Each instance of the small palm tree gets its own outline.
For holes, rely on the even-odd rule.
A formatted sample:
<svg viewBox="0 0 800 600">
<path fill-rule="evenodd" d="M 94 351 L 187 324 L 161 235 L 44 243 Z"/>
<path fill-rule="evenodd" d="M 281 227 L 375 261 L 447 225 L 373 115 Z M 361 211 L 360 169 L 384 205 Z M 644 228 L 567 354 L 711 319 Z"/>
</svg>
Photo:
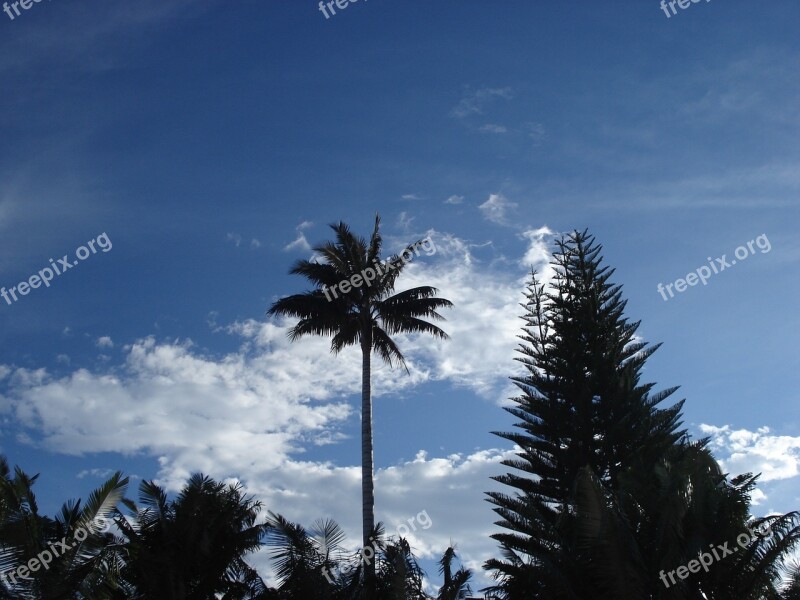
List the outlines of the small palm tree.
<svg viewBox="0 0 800 600">
<path fill-rule="evenodd" d="M 376 215 L 374 229 L 369 241 L 354 235 L 344 222 L 331 225 L 337 239 L 314 248 L 322 261 L 299 260 L 289 272 L 305 276 L 316 288 L 312 290 L 282 298 L 273 304 L 267 314 L 298 318 L 299 322 L 288 332 L 292 341 L 306 335 L 332 336 L 331 351 L 336 354 L 348 346 L 359 344 L 362 352 L 362 531 L 364 548 L 371 544 L 369 538 L 375 526 L 374 509 L 372 409 L 371 392 L 371 356 L 373 351 L 391 366 L 397 363 L 407 369 L 404 357 L 391 336 L 400 333 L 428 333 L 447 340 L 447 333 L 424 318 L 443 320 L 437 309 L 453 306 L 449 300 L 436 297 L 437 289 L 429 286 L 416 287 L 393 295 L 395 283 L 406 263 L 397 255 L 390 258 L 391 268 L 379 268 L 382 239 L 379 229 L 381 219 Z M 348 292 L 325 297 L 328 290 L 346 280 L 356 281 L 354 276 L 363 276 L 369 269 L 375 277 L 369 284 L 351 288 Z M 366 599 L 375 600 L 375 564 L 365 564 Z M 403 254 L 412 253 L 421 241 L 407 247 Z"/>
<path fill-rule="evenodd" d="M 364 600 L 366 592 L 364 551 L 348 552 L 344 546 L 344 532 L 336 522 L 330 519 L 316 521 L 308 531 L 302 525 L 294 523 L 277 514 L 270 512 L 266 522 L 268 530 L 266 544 L 270 549 L 278 585 L 272 597 L 282 600 Z M 386 538 L 382 524 L 378 523 L 372 533 L 371 562 L 376 565 L 376 597 L 380 600 L 434 600 L 424 592 L 424 574 L 407 540 L 401 537 Z M 461 600 L 469 590 L 468 581 L 472 575 L 470 570 L 463 568 L 452 574 L 451 564 L 456 556 L 454 548 L 449 547 L 439 562 L 445 581 L 435 600 Z"/>
<path fill-rule="evenodd" d="M 91 494 L 83 504 L 80 500 L 65 503 L 55 518 L 40 515 L 33 487 L 39 475 L 29 476 L 16 466 L 13 477 L 5 456 L 0 456 L 0 573 L 12 575 L 19 566 L 35 567 L 25 576 L 5 576 L 0 584 L 0 599 L 32 598 L 69 600 L 76 598 L 97 600 L 117 597 L 119 568 L 118 549 L 113 535 L 100 526 L 102 519 L 109 523 L 116 505 L 123 497 L 129 480 L 118 472 Z"/>
<path fill-rule="evenodd" d="M 164 490 L 152 482 L 144 481 L 140 484 L 140 508 L 129 502 L 125 503 L 132 514 L 128 518 L 119 511 L 116 522 L 124 539 L 124 576 L 128 589 L 127 599 L 139 600 L 212 600 L 219 597 L 229 600 L 240 600 L 263 597 L 267 588 L 254 569 L 245 562 L 244 557 L 261 547 L 266 526 L 255 524 L 261 507 L 260 503 L 244 495 L 240 485 L 227 485 L 196 473 L 189 480 L 175 500 L 169 501 Z"/>
<path fill-rule="evenodd" d="M 456 573 L 452 573 L 452 563 L 457 557 L 456 551 L 454 546 L 451 541 L 451 546 L 446 550 L 439 562 L 439 571 L 444 579 L 443 584 L 438 593 L 436 600 L 462 600 L 469 593 L 471 593 L 471 589 L 468 583 L 472 576 L 472 571 L 462 566 Z"/>
</svg>

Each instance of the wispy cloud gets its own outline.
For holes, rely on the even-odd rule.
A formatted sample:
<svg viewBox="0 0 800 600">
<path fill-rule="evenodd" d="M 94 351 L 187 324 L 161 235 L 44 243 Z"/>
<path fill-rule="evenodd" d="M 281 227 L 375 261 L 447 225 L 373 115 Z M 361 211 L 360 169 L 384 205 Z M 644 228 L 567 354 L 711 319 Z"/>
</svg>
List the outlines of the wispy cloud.
<svg viewBox="0 0 800 600">
<path fill-rule="evenodd" d="M 241 235 L 237 233 L 229 232 L 226 236 L 226 240 L 233 242 L 236 247 L 240 247 L 242 241 L 242 237 Z"/>
<path fill-rule="evenodd" d="M 111 476 L 115 471 L 115 470 L 107 468 L 91 468 L 93 469 L 84 470 L 80 472 L 77 476 L 77 478 L 82 479 L 88 476 L 105 479 Z"/>
<path fill-rule="evenodd" d="M 539 146 L 546 136 L 546 132 L 543 124 L 536 122 L 530 122 L 526 123 L 525 127 L 528 137 L 533 140 L 534 146 Z"/>
<path fill-rule="evenodd" d="M 465 118 L 471 115 L 482 114 L 485 107 L 488 103 L 497 98 L 504 99 L 512 99 L 512 91 L 510 87 L 500 88 L 492 88 L 484 87 L 475 91 L 467 92 L 458 103 L 451 111 L 451 116 L 461 119 Z"/>
<path fill-rule="evenodd" d="M 451 195 L 443 202 L 446 204 L 450 204 L 455 205 L 463 203 L 464 199 L 464 196 L 456 195 Z"/>
<path fill-rule="evenodd" d="M 308 221 L 304 221 L 295 228 L 297 236 L 295 240 L 286 245 L 283 250 L 287 252 L 297 250 L 308 251 L 312 249 L 304 234 L 303 231 L 313 225 L 313 222 Z"/>
<path fill-rule="evenodd" d="M 397 223 L 398 227 L 404 231 L 408 231 L 415 217 L 411 217 L 404 211 L 398 215 Z"/>
<path fill-rule="evenodd" d="M 482 213 L 484 218 L 489 221 L 501 225 L 508 225 L 508 213 L 512 212 L 518 207 L 517 203 L 512 202 L 505 198 L 501 193 L 490 195 L 487 201 L 480 205 L 479 208 Z"/>
<path fill-rule="evenodd" d="M 507 133 L 508 129 L 505 126 L 496 124 L 485 124 L 479 128 L 479 131 L 486 133 L 494 133 L 496 134 Z"/>
</svg>

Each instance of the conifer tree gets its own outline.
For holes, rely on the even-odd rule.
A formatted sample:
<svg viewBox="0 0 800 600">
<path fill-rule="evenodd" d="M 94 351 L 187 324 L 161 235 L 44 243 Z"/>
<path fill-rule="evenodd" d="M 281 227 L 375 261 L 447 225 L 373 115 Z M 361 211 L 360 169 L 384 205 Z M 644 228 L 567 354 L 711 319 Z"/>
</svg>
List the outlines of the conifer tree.
<svg viewBox="0 0 800 600">
<path fill-rule="evenodd" d="M 513 432 L 495 432 L 520 447 L 516 458 L 504 462 L 512 471 L 495 479 L 511 488 L 512 493 L 492 492 L 488 495 L 504 531 L 493 536 L 500 544 L 503 557 L 485 563 L 499 582 L 490 591 L 506 599 L 593 600 L 707 598 L 717 600 L 777 598 L 779 562 L 797 542 L 797 513 L 789 513 L 776 521 L 778 536 L 772 541 L 757 540 L 750 550 L 715 573 L 703 573 L 667 586 L 660 581 L 659 573 L 687 563 L 709 544 L 726 543 L 751 524 L 748 498 L 755 480 L 749 473 L 729 481 L 707 448 L 707 440 L 690 441 L 680 422 L 682 401 L 666 408 L 659 407 L 677 388 L 651 393 L 655 384 L 640 382 L 642 367 L 659 345 L 650 346 L 635 337 L 639 323 L 626 320 L 620 286 L 609 282 L 614 271 L 602 265 L 601 248 L 587 231 L 575 232 L 560 240 L 552 262 L 555 276 L 547 286 L 534 275 L 527 289 L 520 358 L 528 374 L 512 379 L 522 392 L 506 410 L 519 420 Z"/>
</svg>

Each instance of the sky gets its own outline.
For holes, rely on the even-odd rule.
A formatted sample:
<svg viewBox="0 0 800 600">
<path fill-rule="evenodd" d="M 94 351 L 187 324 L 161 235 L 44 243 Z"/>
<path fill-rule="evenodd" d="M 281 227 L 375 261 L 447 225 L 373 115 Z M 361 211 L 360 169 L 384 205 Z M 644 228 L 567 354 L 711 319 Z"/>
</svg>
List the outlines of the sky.
<svg viewBox="0 0 800 600">
<path fill-rule="evenodd" d="M 292 321 L 264 315 L 273 300 L 309 288 L 289 267 L 332 236 L 329 224 L 343 221 L 365 236 L 379 212 L 388 253 L 429 235 L 436 250 L 413 259 L 398 282 L 398 289 L 431 284 L 454 303 L 442 325 L 450 340 L 398 336 L 410 372 L 373 364 L 377 516 L 391 533 L 408 521 L 420 525 L 408 536 L 435 584 L 435 559 L 453 540 L 480 588 L 490 582 L 479 566 L 497 553 L 491 505 L 484 499 L 514 448 L 490 432 L 510 430 L 515 420 L 501 408 L 513 396 L 524 287 L 532 269 L 545 273 L 558 236 L 584 227 L 597 237 L 643 340 L 663 344 L 647 363 L 643 375 L 659 389 L 681 385 L 671 400 L 686 399 L 683 422 L 695 438 L 708 436 L 715 455 L 729 473 L 761 472 L 753 510 L 758 516 L 800 507 L 800 413 L 797 351 L 800 189 L 800 6 L 794 0 L 716 0 L 661 7 L 656 0 L 589 2 L 364 0 L 323 12 L 311 0 L 138 0 L 134 3 L 55 0 L 0 14 L 0 286 L 16 293 L 0 300 L 0 454 L 40 478 L 35 487 L 43 513 L 53 514 L 66 499 L 84 497 L 118 468 L 130 477 L 132 498 L 141 480 L 154 479 L 174 493 L 193 471 L 240 483 L 268 509 L 305 524 L 332 516 L 356 544 L 360 537 L 360 353 L 355 347 L 333 357 L 326 339 L 287 340 Z M 268 572 L 263 552 L 252 562 Z"/>
</svg>

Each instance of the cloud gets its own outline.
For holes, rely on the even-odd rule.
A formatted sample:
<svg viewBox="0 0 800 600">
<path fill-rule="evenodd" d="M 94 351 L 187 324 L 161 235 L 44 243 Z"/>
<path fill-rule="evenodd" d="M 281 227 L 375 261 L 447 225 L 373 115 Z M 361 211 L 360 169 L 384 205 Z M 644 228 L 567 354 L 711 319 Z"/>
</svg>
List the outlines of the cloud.
<svg viewBox="0 0 800 600">
<path fill-rule="evenodd" d="M 102 336 L 96 340 L 96 346 L 99 348 L 113 348 L 114 346 L 112 339 L 108 336 Z"/>
<path fill-rule="evenodd" d="M 762 427 L 754 431 L 743 429 L 733 429 L 728 425 L 720 427 L 704 424 L 700 424 L 700 431 L 711 438 L 711 446 L 724 468 L 734 474 L 749 472 L 762 474 L 759 481 L 763 483 L 797 477 L 800 473 L 800 436 L 782 436 L 770 435 L 770 427 Z"/>
<path fill-rule="evenodd" d="M 306 238 L 303 231 L 313 225 L 313 223 L 309 221 L 304 221 L 295 228 L 297 236 L 295 240 L 286 245 L 283 250 L 287 252 L 299 249 L 303 251 L 310 251 L 311 247 Z"/>
<path fill-rule="evenodd" d="M 478 207 L 485 219 L 494 223 L 501 225 L 508 225 L 507 214 L 517 208 L 517 204 L 506 199 L 503 194 L 490 194 L 489 199 Z"/>
<path fill-rule="evenodd" d="M 415 194 L 405 194 L 400 197 L 404 200 L 420 200 L 423 199 Z"/>
<path fill-rule="evenodd" d="M 254 238 L 252 239 L 251 240 L 250 245 L 251 249 L 256 249 L 260 247 L 261 247 L 261 243 L 258 239 Z"/>
<path fill-rule="evenodd" d="M 228 234 L 227 232 L 226 238 L 228 241 L 232 241 L 237 248 L 240 247 L 242 241 L 242 237 L 240 234 L 236 233 L 229 232 Z"/>
<path fill-rule="evenodd" d="M 482 492 L 503 489 L 491 478 L 508 471 L 500 462 L 515 457 L 513 450 L 486 449 L 466 454 L 454 454 L 443 457 L 431 457 L 424 451 L 418 452 L 415 458 L 375 472 L 376 520 L 381 521 L 389 535 L 399 530 L 405 535 L 417 556 L 426 559 L 438 559 L 450 543 L 456 543 L 461 561 L 475 572 L 473 587 L 489 585 L 489 579 L 481 568 L 484 561 L 497 554 L 497 543 L 489 537 L 499 530 L 494 524 L 496 517 Z M 248 482 L 247 491 L 262 500 L 267 507 L 282 507 L 277 511 L 290 520 L 308 525 L 318 518 L 334 517 L 346 533 L 345 545 L 353 550 L 360 545 L 361 532 L 360 512 L 352 509 L 360 503 L 360 468 L 292 462 L 257 481 Z M 270 573 L 272 565 L 268 560 L 266 551 L 261 551 L 253 562 L 261 573 Z M 324 495 L 314 492 L 324 488 Z"/>
<path fill-rule="evenodd" d="M 484 87 L 475 91 L 466 93 L 455 107 L 451 111 L 451 116 L 462 119 L 474 114 L 483 114 L 483 110 L 486 105 L 495 98 L 508 99 L 512 98 L 512 91 L 510 87 L 500 88 L 490 88 Z"/>
<path fill-rule="evenodd" d="M 527 131 L 528 137 L 534 142 L 534 146 L 539 146 L 546 136 L 546 132 L 543 124 L 539 123 L 530 122 L 525 125 Z"/>
<path fill-rule="evenodd" d="M 464 196 L 455 195 L 451 195 L 443 202 L 446 204 L 451 204 L 455 205 L 460 204 L 464 201 Z"/>
<path fill-rule="evenodd" d="M 415 217 L 408 216 L 407 212 L 403 211 L 398 216 L 397 222 L 397 226 L 404 231 L 408 231 Z"/>
<path fill-rule="evenodd" d="M 505 133 L 508 131 L 506 127 L 501 125 L 493 124 L 485 124 L 479 128 L 479 132 L 490 133 L 494 133 L 498 134 Z"/>
<path fill-rule="evenodd" d="M 520 261 L 523 266 L 529 268 L 535 266 L 546 265 L 545 269 L 549 271 L 551 267 L 549 263 L 550 253 L 548 244 L 546 238 L 554 236 L 554 232 L 546 226 L 536 229 L 529 229 L 521 233 L 521 237 L 529 241 L 528 250 Z"/>
<path fill-rule="evenodd" d="M 91 468 L 93 469 L 85 470 L 81 471 L 77 476 L 77 478 L 82 479 L 90 475 L 90 476 L 102 479 L 107 479 L 116 472 L 116 470 L 107 468 L 99 469 L 101 468 Z"/>
<path fill-rule="evenodd" d="M 352 347 L 333 357 L 328 339 L 304 338 L 292 344 L 286 335 L 294 320 L 278 318 L 267 321 L 245 320 L 219 326 L 211 314 L 214 330 L 239 340 L 238 349 L 222 355 L 205 354 L 190 341 L 159 340 L 148 336 L 121 348 L 122 359 L 88 369 L 75 367 L 64 377 L 45 370 L 0 366 L 7 374 L 0 400 L 7 418 L 2 433 L 17 436 L 18 442 L 69 455 L 100 453 L 141 454 L 158 459 L 158 481 L 173 491 L 180 488 L 189 474 L 200 471 L 219 479 L 237 479 L 268 508 L 308 525 L 316 518 L 331 516 L 340 521 L 355 544 L 359 538 L 358 504 L 360 495 L 360 466 L 305 458 L 315 446 L 358 442 L 345 437 L 345 427 L 358 417 L 361 364 L 360 351 Z M 523 286 L 530 267 L 521 258 L 484 260 L 493 247 L 431 230 L 413 237 L 431 236 L 437 252 L 427 257 L 424 250 L 406 266 L 396 291 L 429 284 L 454 303 L 442 325 L 451 338 L 448 342 L 417 335 L 397 335 L 396 341 L 408 359 L 410 374 L 382 367 L 373 370 L 373 394 L 376 399 L 434 382 L 470 390 L 496 405 L 512 395 L 508 377 L 521 372 L 515 358 Z M 489 478 L 503 471 L 500 461 L 511 456 L 509 449 L 473 449 L 459 453 L 433 457 L 421 449 L 415 458 L 376 471 L 378 516 L 391 532 L 424 509 L 431 518 L 432 527 L 408 534 L 417 553 L 429 558 L 441 553 L 453 539 L 468 565 L 477 569 L 497 549 L 490 536 L 495 518 L 482 493 L 499 486 Z M 546 227 L 526 231 L 524 257 L 546 260 Z M 81 477 L 102 476 L 88 468 Z"/>
</svg>

